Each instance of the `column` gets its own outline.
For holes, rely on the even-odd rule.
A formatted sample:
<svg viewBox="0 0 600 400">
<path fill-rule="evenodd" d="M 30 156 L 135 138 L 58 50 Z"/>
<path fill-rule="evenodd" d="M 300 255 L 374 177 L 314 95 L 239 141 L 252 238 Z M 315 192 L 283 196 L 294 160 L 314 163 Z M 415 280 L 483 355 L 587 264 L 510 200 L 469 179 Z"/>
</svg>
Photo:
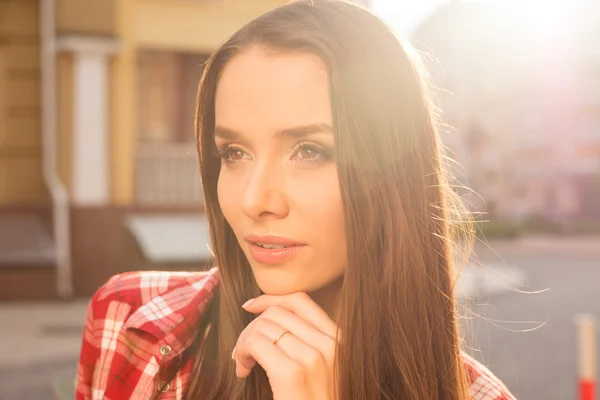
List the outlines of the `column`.
<svg viewBox="0 0 600 400">
<path fill-rule="evenodd" d="M 109 89 L 109 63 L 111 58 L 117 51 L 117 42 L 113 39 L 82 37 L 61 37 L 58 42 L 59 49 L 63 51 L 70 51 L 73 55 L 73 105 L 72 160 L 70 175 L 72 203 L 78 206 L 106 206 L 110 201 L 110 156 L 109 101 L 108 97 Z"/>
</svg>

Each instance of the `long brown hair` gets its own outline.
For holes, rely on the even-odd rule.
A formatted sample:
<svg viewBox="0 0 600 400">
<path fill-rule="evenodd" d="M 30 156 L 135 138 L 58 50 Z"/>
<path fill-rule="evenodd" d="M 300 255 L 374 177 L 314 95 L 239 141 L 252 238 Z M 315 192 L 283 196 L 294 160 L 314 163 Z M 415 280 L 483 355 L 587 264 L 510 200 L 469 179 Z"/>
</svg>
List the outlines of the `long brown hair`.
<svg viewBox="0 0 600 400">
<path fill-rule="evenodd" d="M 220 208 L 217 195 L 220 160 L 214 156 L 215 94 L 221 72 L 231 58 L 253 45 L 284 52 L 309 52 L 320 57 L 328 68 L 339 177 L 346 223 L 347 261 L 337 322 L 343 337 L 337 349 L 336 367 L 339 399 L 399 399 L 456 400 L 466 398 L 466 380 L 462 365 L 453 287 L 454 279 L 448 222 L 453 195 L 446 181 L 440 141 L 435 126 L 429 94 L 416 59 L 383 22 L 366 10 L 342 1 L 313 0 L 293 2 L 254 19 L 218 48 L 207 63 L 198 93 L 196 126 L 201 172 L 215 261 L 220 267 L 222 282 L 205 319 L 204 334 L 199 335 L 190 383 L 186 390 L 186 399 L 265 399 L 273 397 L 265 373 L 258 366 L 246 380 L 237 380 L 230 356 L 238 336 L 252 317 L 241 309 L 241 304 L 260 293 L 249 264 Z"/>
</svg>

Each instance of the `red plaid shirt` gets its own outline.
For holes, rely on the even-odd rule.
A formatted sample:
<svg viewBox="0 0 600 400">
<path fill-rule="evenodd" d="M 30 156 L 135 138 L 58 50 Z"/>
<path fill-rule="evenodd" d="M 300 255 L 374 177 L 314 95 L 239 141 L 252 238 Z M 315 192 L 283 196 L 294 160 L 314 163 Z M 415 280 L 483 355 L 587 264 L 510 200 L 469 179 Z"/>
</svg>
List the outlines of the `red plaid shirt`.
<svg viewBox="0 0 600 400">
<path fill-rule="evenodd" d="M 115 400 L 120 399 L 148 399 L 156 395 L 160 399 L 181 399 L 191 371 L 191 360 L 185 363 L 173 379 L 167 382 L 162 379 L 162 373 L 177 362 L 182 352 L 190 346 L 196 334 L 199 320 L 207 303 L 211 298 L 219 279 L 217 268 L 204 272 L 177 273 L 173 272 L 135 272 L 118 275 L 110 279 L 92 298 L 88 309 L 77 376 L 75 399 Z M 509 391 L 491 372 L 466 354 L 464 360 L 471 384 L 470 392 L 475 400 L 515 400 Z"/>
</svg>

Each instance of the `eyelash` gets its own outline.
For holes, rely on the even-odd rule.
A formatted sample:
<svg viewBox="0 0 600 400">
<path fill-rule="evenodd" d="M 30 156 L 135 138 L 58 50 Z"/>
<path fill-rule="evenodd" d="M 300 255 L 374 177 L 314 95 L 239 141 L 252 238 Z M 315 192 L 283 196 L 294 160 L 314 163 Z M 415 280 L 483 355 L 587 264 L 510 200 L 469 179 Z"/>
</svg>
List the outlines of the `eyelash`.
<svg viewBox="0 0 600 400">
<path fill-rule="evenodd" d="M 298 153 L 303 150 L 308 150 L 314 153 L 317 157 L 321 157 L 321 159 L 306 159 L 294 160 L 300 162 L 305 162 L 316 163 L 320 161 L 327 161 L 332 159 L 333 155 L 332 151 L 324 147 L 324 146 L 313 143 L 308 143 L 298 143 L 293 149 L 293 153 L 294 155 Z"/>
<path fill-rule="evenodd" d="M 293 152 L 292 161 L 297 162 L 306 162 L 314 164 L 320 161 L 327 161 L 333 159 L 333 152 L 323 146 L 313 143 L 308 143 L 299 143 L 293 147 Z M 232 160 L 231 157 L 232 152 L 239 151 L 245 154 L 247 154 L 244 150 L 239 147 L 229 144 L 217 147 L 216 152 L 216 156 L 222 159 L 223 162 L 227 164 L 234 164 L 243 160 Z M 312 152 L 318 157 L 314 159 L 294 159 L 296 154 L 303 150 L 307 150 Z M 321 159 L 317 158 L 321 157 Z"/>
<path fill-rule="evenodd" d="M 220 158 L 224 163 L 231 164 L 232 164 L 238 161 L 236 160 L 231 160 L 231 152 L 234 151 L 240 151 L 244 153 L 245 153 L 245 151 L 238 147 L 230 145 L 223 145 L 225 146 L 217 147 L 216 149 L 216 153 L 215 155 Z"/>
</svg>

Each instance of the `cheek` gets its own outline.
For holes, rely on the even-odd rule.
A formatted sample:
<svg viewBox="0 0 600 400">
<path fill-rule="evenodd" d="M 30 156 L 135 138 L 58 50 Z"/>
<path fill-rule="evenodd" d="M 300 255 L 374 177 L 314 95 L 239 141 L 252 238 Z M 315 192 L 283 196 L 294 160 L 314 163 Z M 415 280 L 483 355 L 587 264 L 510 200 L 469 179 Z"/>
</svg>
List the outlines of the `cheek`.
<svg viewBox="0 0 600 400">
<path fill-rule="evenodd" d="M 240 204 L 241 194 L 239 190 L 241 186 L 234 183 L 228 173 L 222 169 L 217 182 L 217 192 L 219 204 L 225 218 L 229 223 L 231 225 L 235 224 L 236 216 L 236 210 L 241 210 Z"/>
<path fill-rule="evenodd" d="M 299 214 L 304 221 L 310 225 L 310 229 L 315 235 L 313 240 L 328 247 L 336 247 L 345 246 L 345 228 L 344 215 L 341 195 L 338 178 L 337 169 L 333 168 L 320 172 L 318 178 L 314 177 L 297 191 L 296 195 Z"/>
<path fill-rule="evenodd" d="M 312 214 L 306 217 L 306 221 L 311 221 L 311 231 L 314 232 L 313 243 L 317 244 L 318 257 L 315 261 L 315 265 L 321 275 L 321 279 L 329 280 L 335 279 L 341 275 L 345 269 L 347 264 L 346 238 L 345 221 L 341 195 L 337 174 L 326 183 L 327 184 L 317 190 L 313 199 L 312 205 L 310 209 Z"/>
</svg>

